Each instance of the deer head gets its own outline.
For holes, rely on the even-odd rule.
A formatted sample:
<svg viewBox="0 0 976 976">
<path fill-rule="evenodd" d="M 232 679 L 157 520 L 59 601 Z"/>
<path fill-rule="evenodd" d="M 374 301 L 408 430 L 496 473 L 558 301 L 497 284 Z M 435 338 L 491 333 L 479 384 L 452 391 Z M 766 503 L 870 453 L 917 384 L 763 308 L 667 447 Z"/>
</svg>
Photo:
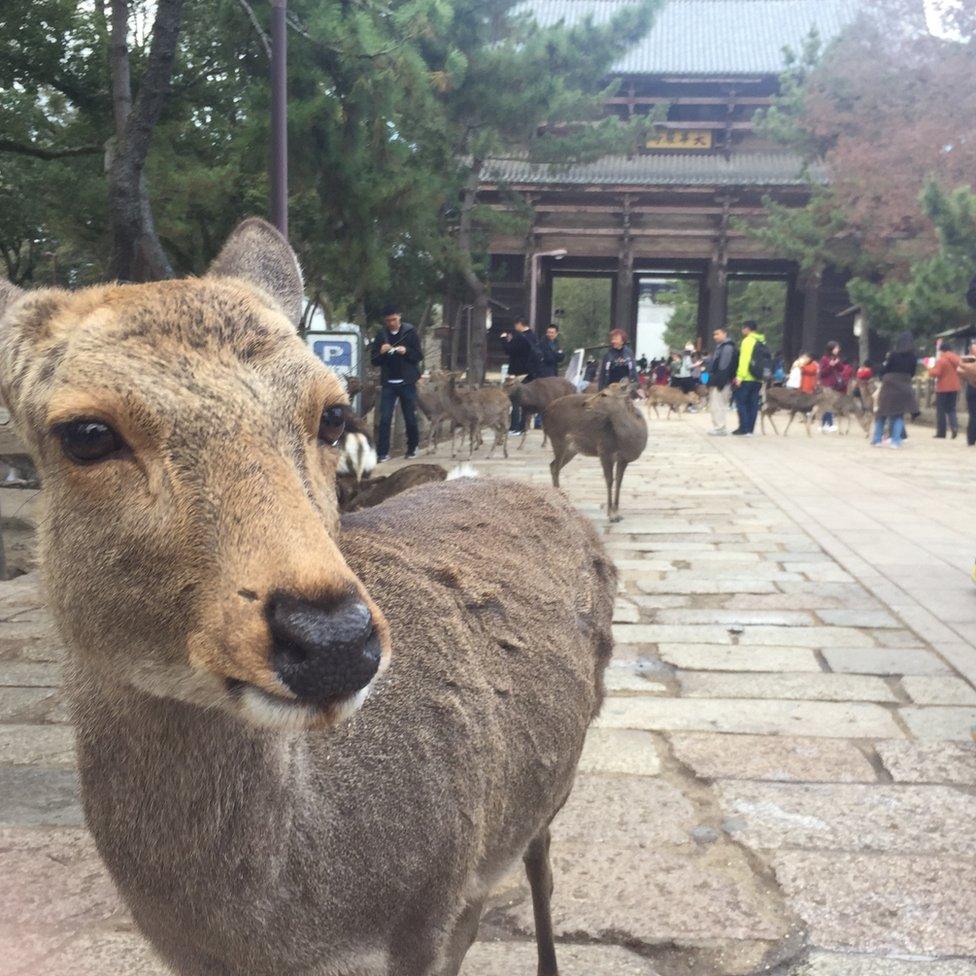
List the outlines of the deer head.
<svg viewBox="0 0 976 976">
<path fill-rule="evenodd" d="M 72 293 L 53 289 L 21 294 L 6 283 L 0 287 L 0 390 L 36 461 L 44 486 L 47 510 L 40 529 L 41 557 L 53 610 L 74 654 L 124 695 L 126 687 L 204 707 L 219 707 L 255 724 L 291 729 L 330 725 L 356 710 L 389 657 L 388 625 L 336 546 L 335 445 L 342 433 L 346 396 L 341 381 L 309 352 L 295 332 L 302 306 L 302 279 L 294 253 L 277 231 L 259 219 L 238 226 L 205 278 L 140 285 L 106 285 Z"/>
</svg>

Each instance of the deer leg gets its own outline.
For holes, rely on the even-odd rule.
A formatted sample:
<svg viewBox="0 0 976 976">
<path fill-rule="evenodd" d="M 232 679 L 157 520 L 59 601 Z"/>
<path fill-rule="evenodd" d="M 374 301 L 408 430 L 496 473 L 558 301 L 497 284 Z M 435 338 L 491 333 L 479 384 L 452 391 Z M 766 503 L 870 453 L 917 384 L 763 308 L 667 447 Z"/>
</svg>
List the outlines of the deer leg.
<svg viewBox="0 0 976 976">
<path fill-rule="evenodd" d="M 613 493 L 614 471 L 614 463 L 612 455 L 601 454 L 600 458 L 607 489 L 607 514 L 609 519 L 613 520 Z"/>
<path fill-rule="evenodd" d="M 790 412 L 787 425 L 785 427 L 783 436 L 787 436 L 790 428 L 795 418 L 797 411 L 794 410 Z"/>
<path fill-rule="evenodd" d="M 804 418 L 806 427 L 807 436 L 812 438 L 812 425 L 814 417 L 814 412 L 812 411 L 804 414 Z"/>
<path fill-rule="evenodd" d="M 550 464 L 550 470 L 554 487 L 559 488 L 559 474 L 562 468 L 566 466 L 575 456 L 577 452 L 565 445 L 557 445 L 554 443 L 555 456 L 553 460 Z"/>
<path fill-rule="evenodd" d="M 520 450 L 524 447 L 534 414 L 523 407 L 523 429 L 517 449 Z"/>
<path fill-rule="evenodd" d="M 548 825 L 531 841 L 524 856 L 524 861 L 532 897 L 538 958 L 538 976 L 558 976 L 551 910 L 551 899 L 553 888 L 553 879 L 549 855 L 550 835 Z"/>
<path fill-rule="evenodd" d="M 779 434 L 778 428 L 776 427 L 773 415 L 773 412 L 768 412 L 766 415 L 768 418 L 771 426 L 777 436 L 781 436 Z"/>
<path fill-rule="evenodd" d="M 614 510 L 613 521 L 619 521 L 622 519 L 619 512 L 620 508 L 620 498 L 622 481 L 628 462 L 619 459 L 616 463 L 615 475 L 614 498 L 613 508 Z"/>
<path fill-rule="evenodd" d="M 468 903 L 465 907 L 456 923 L 450 937 L 448 946 L 445 951 L 445 963 L 437 976 L 456 976 L 460 971 L 464 958 L 477 936 L 478 928 L 484 906 L 484 899 Z"/>
</svg>

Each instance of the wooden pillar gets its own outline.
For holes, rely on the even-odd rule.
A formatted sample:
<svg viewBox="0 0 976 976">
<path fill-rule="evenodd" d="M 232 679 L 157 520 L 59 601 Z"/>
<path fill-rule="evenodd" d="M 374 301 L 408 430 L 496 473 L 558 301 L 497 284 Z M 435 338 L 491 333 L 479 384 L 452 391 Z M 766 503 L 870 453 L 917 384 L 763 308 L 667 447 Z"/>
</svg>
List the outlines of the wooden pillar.
<svg viewBox="0 0 976 976">
<path fill-rule="evenodd" d="M 788 369 L 801 352 L 802 337 L 803 296 L 796 277 L 789 278 L 788 286 L 783 335 L 783 345 L 784 359 Z"/>
<path fill-rule="evenodd" d="M 699 323 L 705 325 L 706 339 L 717 328 L 726 327 L 727 307 L 727 271 L 724 263 L 719 257 L 710 261 L 704 283 L 706 314 L 699 316 Z"/>
<path fill-rule="evenodd" d="M 635 341 L 634 328 L 635 319 L 634 310 L 634 289 L 633 254 L 630 240 L 627 239 L 619 257 L 617 275 L 615 284 L 613 328 L 622 329 L 630 337 L 631 341 Z"/>
<path fill-rule="evenodd" d="M 821 274 L 817 272 L 812 272 L 802 276 L 800 285 L 802 298 L 802 349 L 815 357 L 818 351 L 817 344 L 819 329 L 819 305 Z"/>
</svg>

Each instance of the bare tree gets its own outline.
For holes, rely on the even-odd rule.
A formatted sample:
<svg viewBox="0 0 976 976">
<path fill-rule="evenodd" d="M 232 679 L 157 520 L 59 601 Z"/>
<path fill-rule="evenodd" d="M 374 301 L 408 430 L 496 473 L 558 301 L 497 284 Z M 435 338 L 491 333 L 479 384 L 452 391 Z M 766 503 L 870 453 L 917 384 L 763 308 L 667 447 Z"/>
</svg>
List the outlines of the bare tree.
<svg viewBox="0 0 976 976">
<path fill-rule="evenodd" d="M 107 170 L 112 249 L 109 269 L 112 276 L 124 281 L 148 281 L 171 277 L 172 269 L 156 232 L 144 171 L 154 131 L 169 92 L 181 24 L 184 0 L 158 0 L 148 61 L 135 99 L 132 92 L 127 35 L 129 26 L 130 5 L 128 0 L 111 0 L 112 26 L 110 52 L 113 109 L 116 135 L 107 155 Z"/>
</svg>

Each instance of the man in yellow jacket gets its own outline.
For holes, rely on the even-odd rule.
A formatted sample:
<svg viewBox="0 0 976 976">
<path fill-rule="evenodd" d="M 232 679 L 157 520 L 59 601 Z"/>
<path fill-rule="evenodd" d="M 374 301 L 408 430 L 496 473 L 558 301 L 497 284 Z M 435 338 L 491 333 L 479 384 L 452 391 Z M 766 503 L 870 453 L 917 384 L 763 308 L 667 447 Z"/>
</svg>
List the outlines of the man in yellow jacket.
<svg viewBox="0 0 976 976">
<path fill-rule="evenodd" d="M 752 436 L 758 415 L 763 377 L 753 375 L 751 368 L 753 357 L 757 344 L 761 343 L 765 344 L 765 336 L 757 331 L 757 323 L 751 320 L 743 323 L 738 363 L 735 380 L 735 402 L 739 417 L 739 427 L 733 432 L 733 436 Z"/>
</svg>

